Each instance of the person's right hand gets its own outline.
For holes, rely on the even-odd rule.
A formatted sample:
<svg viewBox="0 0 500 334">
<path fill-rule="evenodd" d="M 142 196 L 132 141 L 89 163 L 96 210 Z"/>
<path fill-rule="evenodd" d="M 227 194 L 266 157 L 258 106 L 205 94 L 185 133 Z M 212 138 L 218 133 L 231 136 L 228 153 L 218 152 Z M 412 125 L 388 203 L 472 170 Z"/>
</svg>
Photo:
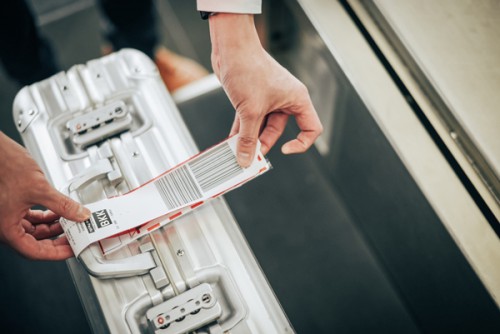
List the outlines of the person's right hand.
<svg viewBox="0 0 500 334">
<path fill-rule="evenodd" d="M 231 130 L 230 135 L 239 134 L 237 149 L 237 156 L 239 164 L 243 167 L 247 167 L 253 159 L 258 139 L 262 142 L 261 152 L 266 155 L 282 134 L 290 116 L 294 117 L 300 131 L 297 137 L 284 144 L 281 149 L 283 154 L 303 153 L 310 147 L 322 132 L 322 125 L 312 103 L 306 87 L 295 77 L 270 56 L 261 45 L 254 24 L 253 15 L 220 13 L 210 17 L 210 27 L 212 46 L 212 66 L 224 89 L 236 111 L 235 119 Z"/>
<path fill-rule="evenodd" d="M 74 221 L 83 221 L 89 218 L 90 211 L 68 197 L 55 190 L 48 182 L 40 168 L 25 149 L 0 132 L 0 240 L 16 250 L 27 258 L 41 260 L 62 260 L 74 255 L 65 237 L 56 238 L 63 232 L 58 220 L 59 217 L 64 217 Z M 50 210 L 44 211 L 30 209 L 35 205 L 41 205 Z"/>
</svg>

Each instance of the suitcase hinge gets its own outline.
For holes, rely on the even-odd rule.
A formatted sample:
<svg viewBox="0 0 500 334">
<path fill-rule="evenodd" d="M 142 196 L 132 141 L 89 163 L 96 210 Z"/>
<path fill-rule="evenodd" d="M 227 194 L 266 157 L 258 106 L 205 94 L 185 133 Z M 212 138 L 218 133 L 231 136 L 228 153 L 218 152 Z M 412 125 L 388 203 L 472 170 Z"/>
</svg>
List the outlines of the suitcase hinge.
<svg viewBox="0 0 500 334">
<path fill-rule="evenodd" d="M 149 270 L 149 273 L 157 289 L 161 289 L 169 284 L 169 281 L 166 273 L 161 263 L 157 253 L 152 243 L 148 242 L 140 246 L 140 251 L 143 253 L 150 253 L 153 258 L 154 262 L 156 263 L 156 267 Z"/>
</svg>

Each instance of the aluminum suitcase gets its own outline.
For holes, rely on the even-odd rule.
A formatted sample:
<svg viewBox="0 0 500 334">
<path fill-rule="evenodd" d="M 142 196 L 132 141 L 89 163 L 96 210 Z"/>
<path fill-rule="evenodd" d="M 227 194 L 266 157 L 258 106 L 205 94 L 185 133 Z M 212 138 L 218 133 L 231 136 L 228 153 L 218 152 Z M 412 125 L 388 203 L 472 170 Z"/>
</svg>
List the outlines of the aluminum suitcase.
<svg viewBox="0 0 500 334">
<path fill-rule="evenodd" d="M 223 198 L 217 198 L 188 214 L 108 255 L 104 255 L 97 243 L 84 250 L 78 259 L 68 259 L 68 265 L 94 333 L 293 333 L 292 328 L 264 276 Z M 176 107 L 160 78 L 154 63 L 145 55 L 135 50 L 125 49 L 118 52 L 59 73 L 50 78 L 23 88 L 15 98 L 13 110 L 14 118 L 25 145 L 56 189 L 66 190 L 71 197 L 84 204 L 126 193 L 197 153 L 197 148 Z"/>
</svg>

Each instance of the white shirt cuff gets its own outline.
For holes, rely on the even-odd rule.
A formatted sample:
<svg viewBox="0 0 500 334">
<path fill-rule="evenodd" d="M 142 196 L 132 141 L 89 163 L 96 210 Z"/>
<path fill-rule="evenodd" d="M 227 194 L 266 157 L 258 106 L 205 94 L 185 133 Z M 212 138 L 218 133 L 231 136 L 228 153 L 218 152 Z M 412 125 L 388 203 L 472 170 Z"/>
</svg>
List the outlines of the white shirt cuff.
<svg viewBox="0 0 500 334">
<path fill-rule="evenodd" d="M 197 7 L 198 11 L 216 12 L 225 13 L 252 14 L 261 14 L 262 0 L 197 0 Z"/>
</svg>

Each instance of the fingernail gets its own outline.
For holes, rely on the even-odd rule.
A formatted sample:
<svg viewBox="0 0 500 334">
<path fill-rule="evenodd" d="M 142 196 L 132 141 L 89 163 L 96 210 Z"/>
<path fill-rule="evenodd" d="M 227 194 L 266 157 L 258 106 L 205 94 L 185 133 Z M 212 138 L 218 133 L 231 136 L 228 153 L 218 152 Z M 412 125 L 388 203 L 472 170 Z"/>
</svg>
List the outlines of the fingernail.
<svg viewBox="0 0 500 334">
<path fill-rule="evenodd" d="M 239 152 L 238 155 L 238 159 L 237 159 L 239 164 L 243 167 L 247 167 L 249 166 L 251 161 L 250 160 L 250 154 L 248 153 L 243 152 Z"/>
<path fill-rule="evenodd" d="M 78 216 L 82 221 L 87 219 L 89 218 L 91 213 L 89 209 L 85 208 L 84 206 L 80 206 L 77 213 Z"/>
</svg>

